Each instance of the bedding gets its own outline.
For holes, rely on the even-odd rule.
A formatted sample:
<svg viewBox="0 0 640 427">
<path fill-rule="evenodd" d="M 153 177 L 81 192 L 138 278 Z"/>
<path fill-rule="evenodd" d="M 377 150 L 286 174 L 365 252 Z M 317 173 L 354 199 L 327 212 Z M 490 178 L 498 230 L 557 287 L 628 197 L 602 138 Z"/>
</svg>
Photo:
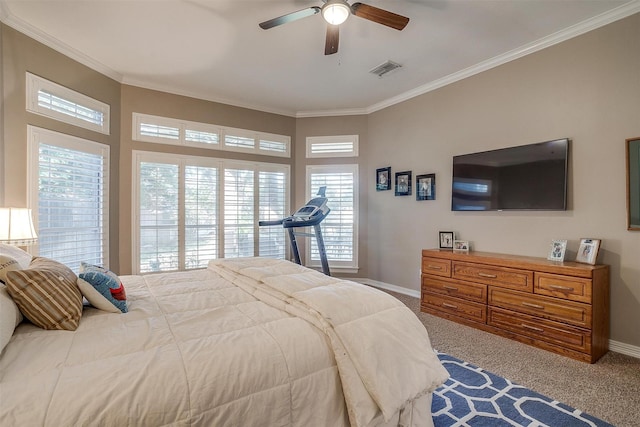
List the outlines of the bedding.
<svg viewBox="0 0 640 427">
<path fill-rule="evenodd" d="M 103 425 L 108 426 L 400 426 L 431 426 L 431 391 L 448 377 L 430 348 L 427 333 L 417 319 L 408 317 L 397 300 L 371 288 L 321 275 L 288 262 L 259 259 L 213 261 L 208 269 L 183 272 L 121 277 L 127 293 L 128 313 L 110 313 L 86 306 L 76 331 L 45 330 L 25 321 L 19 325 L 0 356 L 0 425 L 57 426 Z"/>
</svg>

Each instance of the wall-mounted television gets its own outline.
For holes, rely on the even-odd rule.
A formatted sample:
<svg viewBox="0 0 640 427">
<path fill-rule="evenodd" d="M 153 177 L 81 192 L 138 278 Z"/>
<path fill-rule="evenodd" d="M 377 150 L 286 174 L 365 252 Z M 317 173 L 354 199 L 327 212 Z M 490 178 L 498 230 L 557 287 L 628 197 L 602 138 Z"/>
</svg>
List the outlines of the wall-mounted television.
<svg viewBox="0 0 640 427">
<path fill-rule="evenodd" d="M 453 156 L 452 205 L 452 211 L 549 210 L 567 210 L 567 190 L 569 139 L 565 138 L 545 142 L 462 155 Z"/>
</svg>

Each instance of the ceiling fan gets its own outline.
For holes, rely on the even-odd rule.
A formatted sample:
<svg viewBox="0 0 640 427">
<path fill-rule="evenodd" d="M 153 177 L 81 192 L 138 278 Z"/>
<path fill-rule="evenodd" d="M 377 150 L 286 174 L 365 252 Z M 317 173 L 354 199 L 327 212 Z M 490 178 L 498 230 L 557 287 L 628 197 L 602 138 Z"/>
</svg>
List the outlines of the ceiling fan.
<svg viewBox="0 0 640 427">
<path fill-rule="evenodd" d="M 258 25 L 265 30 L 306 17 L 321 13 L 327 23 L 327 27 L 325 47 L 325 55 L 330 55 L 338 52 L 339 36 L 339 25 L 343 23 L 351 14 L 401 31 L 409 23 L 409 18 L 372 6 L 357 2 L 351 5 L 345 0 L 321 0 L 325 3 L 322 7 L 314 6 L 265 21 Z"/>
</svg>

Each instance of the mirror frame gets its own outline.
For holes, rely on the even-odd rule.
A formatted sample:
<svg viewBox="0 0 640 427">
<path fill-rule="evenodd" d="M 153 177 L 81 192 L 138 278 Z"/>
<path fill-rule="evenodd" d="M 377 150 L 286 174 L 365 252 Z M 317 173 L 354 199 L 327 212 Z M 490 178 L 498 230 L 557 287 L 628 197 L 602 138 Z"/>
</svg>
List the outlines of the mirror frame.
<svg viewBox="0 0 640 427">
<path fill-rule="evenodd" d="M 626 173 L 627 201 L 627 229 L 633 231 L 640 231 L 640 137 L 626 139 Z M 632 161 L 631 158 L 632 155 L 637 156 L 638 162 Z M 632 223 L 632 211 L 633 213 L 633 217 L 638 219 L 636 224 Z M 636 197 L 632 207 L 632 191 Z M 632 178 L 634 181 L 635 188 L 632 188 Z"/>
</svg>

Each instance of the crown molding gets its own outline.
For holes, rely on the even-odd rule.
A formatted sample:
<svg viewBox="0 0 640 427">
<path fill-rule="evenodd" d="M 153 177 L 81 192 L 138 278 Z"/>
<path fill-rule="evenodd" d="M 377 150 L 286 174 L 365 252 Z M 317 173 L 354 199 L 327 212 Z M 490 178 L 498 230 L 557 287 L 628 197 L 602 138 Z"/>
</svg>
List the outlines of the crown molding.
<svg viewBox="0 0 640 427">
<path fill-rule="evenodd" d="M 292 117 L 296 117 L 295 111 L 275 108 L 257 104 L 244 103 L 229 99 L 219 97 L 203 95 L 202 93 L 182 90 L 166 85 L 150 83 L 124 76 L 120 82 L 124 84 L 141 88 L 182 96 L 223 104 L 236 107 L 249 109 L 269 113 Z"/>
<path fill-rule="evenodd" d="M 96 71 L 121 83 L 123 78 L 121 74 L 79 51 L 42 31 L 12 14 L 8 5 L 2 0 L 0 0 L 0 20 L 7 25 L 22 33 L 76 61 Z"/>
<path fill-rule="evenodd" d="M 296 113 L 295 117 L 298 118 L 323 117 L 334 116 L 364 115 L 368 115 L 368 109 L 364 108 L 353 108 L 351 109 L 329 110 L 305 111 L 300 111 Z"/>
<path fill-rule="evenodd" d="M 296 111 L 284 110 L 266 106 L 246 103 L 215 97 L 203 97 L 202 93 L 183 91 L 164 85 L 156 85 L 129 78 L 54 38 L 13 15 L 5 1 L 0 0 L 0 21 L 30 37 L 84 65 L 121 83 L 224 104 L 239 107 L 298 118 L 358 115 L 367 115 L 483 72 L 575 37 L 640 12 L 640 0 L 633 0 L 621 6 L 523 46 L 421 86 L 364 108 L 355 108 L 334 110 Z"/>
<path fill-rule="evenodd" d="M 366 109 L 367 114 L 375 112 L 448 85 L 512 61 L 560 43 L 634 14 L 640 12 L 640 0 L 633 0 L 621 6 L 550 35 L 523 46 L 444 77 L 373 105 Z"/>
</svg>

